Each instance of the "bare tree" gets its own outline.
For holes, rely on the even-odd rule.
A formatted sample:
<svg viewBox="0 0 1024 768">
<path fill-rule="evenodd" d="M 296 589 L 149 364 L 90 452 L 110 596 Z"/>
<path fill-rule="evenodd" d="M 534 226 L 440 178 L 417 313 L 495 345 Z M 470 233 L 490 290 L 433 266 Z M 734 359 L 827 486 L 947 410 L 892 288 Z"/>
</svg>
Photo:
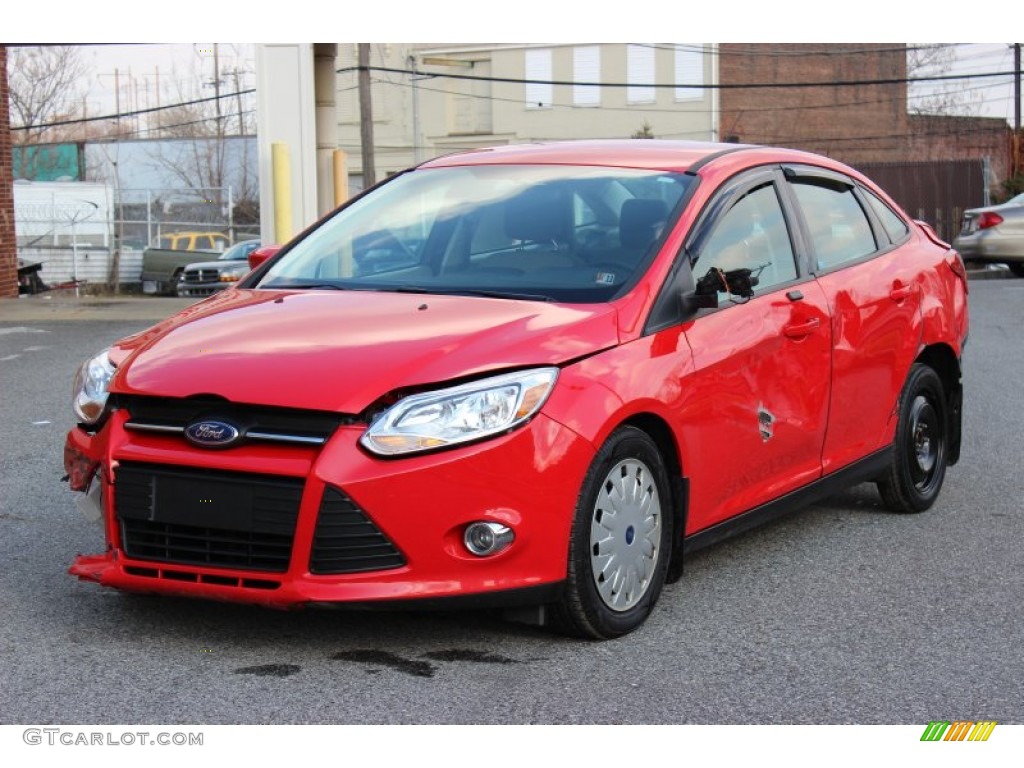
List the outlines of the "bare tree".
<svg viewBox="0 0 1024 768">
<path fill-rule="evenodd" d="M 11 131 L 15 142 L 26 144 L 64 138 L 68 133 L 49 130 L 41 125 L 79 117 L 84 92 L 80 86 L 87 69 L 76 46 L 54 46 L 10 47 L 8 59 L 8 72 L 12 126 L 26 129 Z"/>
<path fill-rule="evenodd" d="M 181 88 L 181 78 L 172 75 L 177 90 L 169 98 L 178 105 L 159 111 L 154 129 L 157 136 L 179 140 L 155 143 L 149 154 L 156 166 L 172 176 L 183 189 L 190 190 L 217 210 L 226 210 L 229 201 L 222 196 L 228 184 L 232 186 L 235 222 L 242 225 L 258 221 L 258 193 L 255 175 L 249 173 L 248 145 L 239 139 L 236 144 L 226 133 L 228 119 L 213 100 L 197 102 Z M 231 93 L 223 98 L 237 104 L 239 117 L 237 129 L 244 128 L 241 94 Z M 184 81 L 193 83 L 203 80 L 193 67 L 191 76 Z M 236 70 L 231 73 L 237 82 L 241 72 Z"/>
<path fill-rule="evenodd" d="M 929 77 L 950 75 L 957 60 L 955 44 L 909 44 L 907 50 L 907 76 L 912 81 L 908 83 L 908 112 L 921 115 L 975 116 L 979 113 L 983 96 L 980 91 L 965 90 L 963 83 L 956 80 L 919 83 L 912 82 L 915 77 Z"/>
</svg>

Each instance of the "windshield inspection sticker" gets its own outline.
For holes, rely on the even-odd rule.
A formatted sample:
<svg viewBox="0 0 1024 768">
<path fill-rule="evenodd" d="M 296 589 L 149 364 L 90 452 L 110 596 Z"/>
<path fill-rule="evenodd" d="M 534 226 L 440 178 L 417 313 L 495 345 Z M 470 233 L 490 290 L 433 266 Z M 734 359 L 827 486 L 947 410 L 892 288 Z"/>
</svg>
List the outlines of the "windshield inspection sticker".
<svg viewBox="0 0 1024 768">
<path fill-rule="evenodd" d="M 609 285 L 614 284 L 615 280 L 615 274 L 606 272 L 599 272 L 596 277 L 596 284 L 603 285 Z"/>
</svg>

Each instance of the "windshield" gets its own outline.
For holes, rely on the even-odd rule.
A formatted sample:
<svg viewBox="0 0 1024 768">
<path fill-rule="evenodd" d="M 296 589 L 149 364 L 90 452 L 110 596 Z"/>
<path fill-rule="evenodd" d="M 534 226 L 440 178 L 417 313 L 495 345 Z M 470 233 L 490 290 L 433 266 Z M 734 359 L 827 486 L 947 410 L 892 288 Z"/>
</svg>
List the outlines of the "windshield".
<svg viewBox="0 0 1024 768">
<path fill-rule="evenodd" d="M 250 253 L 259 246 L 259 241 L 255 240 L 249 240 L 240 242 L 226 250 L 224 253 L 219 256 L 217 260 L 239 260 L 246 259 Z"/>
<path fill-rule="evenodd" d="M 473 294 L 571 302 L 608 301 L 643 272 L 693 177 L 675 173 L 598 167 L 496 165 L 422 169 L 405 174 L 351 204 L 298 243 L 262 277 L 259 288 L 319 288 Z"/>
</svg>

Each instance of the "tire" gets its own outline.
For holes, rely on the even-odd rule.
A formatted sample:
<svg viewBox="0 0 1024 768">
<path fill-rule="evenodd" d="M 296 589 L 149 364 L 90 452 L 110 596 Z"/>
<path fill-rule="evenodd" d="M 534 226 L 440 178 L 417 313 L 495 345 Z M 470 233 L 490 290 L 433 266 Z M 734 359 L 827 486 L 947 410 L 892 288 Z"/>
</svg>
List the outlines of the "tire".
<svg viewBox="0 0 1024 768">
<path fill-rule="evenodd" d="M 934 369 L 922 364 L 915 364 L 911 369 L 900 397 L 898 421 L 891 465 L 886 474 L 877 484 L 884 503 L 890 510 L 900 513 L 918 513 L 930 508 L 939 495 L 946 471 L 949 452 L 949 436 L 946 400 L 942 382 Z"/>
<path fill-rule="evenodd" d="M 562 600 L 552 610 L 554 627 L 571 635 L 595 639 L 610 639 L 630 633 L 644 622 L 654 606 L 662 589 L 671 557 L 672 525 L 670 485 L 662 457 L 655 444 L 645 432 L 632 427 L 622 427 L 612 434 L 595 457 L 584 479 L 577 503 L 570 539 L 567 582 Z"/>
<path fill-rule="evenodd" d="M 179 298 L 178 284 L 183 271 L 180 269 L 174 272 L 171 279 L 168 284 L 166 291 L 166 294 L 171 297 Z"/>
<path fill-rule="evenodd" d="M 1007 265 L 1011 271 L 1015 276 L 1024 278 L 1024 262 L 1012 262 Z"/>
</svg>

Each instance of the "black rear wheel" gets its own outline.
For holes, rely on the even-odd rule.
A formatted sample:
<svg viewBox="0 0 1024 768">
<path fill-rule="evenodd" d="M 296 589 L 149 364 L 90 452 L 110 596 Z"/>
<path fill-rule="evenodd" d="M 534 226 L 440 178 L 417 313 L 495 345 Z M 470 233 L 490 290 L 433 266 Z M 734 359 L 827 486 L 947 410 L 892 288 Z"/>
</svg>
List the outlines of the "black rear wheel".
<svg viewBox="0 0 1024 768">
<path fill-rule="evenodd" d="M 915 364 L 911 370 L 900 397 L 898 422 L 892 460 L 888 472 L 877 484 L 884 502 L 893 511 L 904 513 L 916 513 L 930 508 L 938 496 L 944 479 L 948 458 L 948 424 L 946 403 L 942 381 L 933 369 L 923 364 Z"/>
</svg>

